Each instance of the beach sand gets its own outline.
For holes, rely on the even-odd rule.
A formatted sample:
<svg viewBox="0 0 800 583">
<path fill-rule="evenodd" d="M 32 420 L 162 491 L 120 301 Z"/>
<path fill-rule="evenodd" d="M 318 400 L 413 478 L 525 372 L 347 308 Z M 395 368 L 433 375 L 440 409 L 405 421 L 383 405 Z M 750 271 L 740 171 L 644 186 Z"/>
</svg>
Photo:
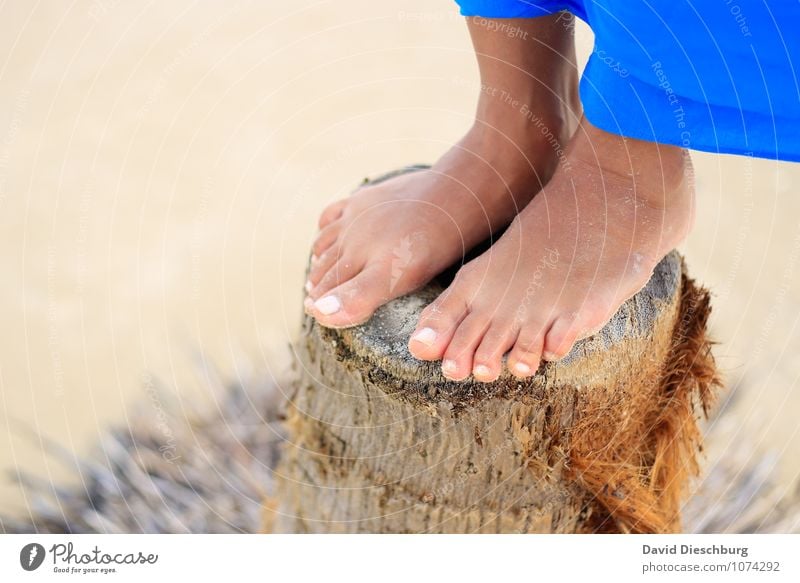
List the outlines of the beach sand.
<svg viewBox="0 0 800 583">
<path fill-rule="evenodd" d="M 158 419 L 165 394 L 190 404 L 209 396 L 207 374 L 234 379 L 263 375 L 280 377 L 290 359 L 289 344 L 299 325 L 304 266 L 319 211 L 326 203 L 346 195 L 364 177 L 412 163 L 432 161 L 468 127 L 476 98 L 477 74 L 463 19 L 449 0 L 411 0 L 397 4 L 350 0 L 339 2 L 126 3 L 113 1 L 32 4 L 18 0 L 0 5 L 0 201 L 0 259 L 4 284 L 0 289 L 0 467 L 10 470 L 0 483 L 0 506 L 24 514 L 25 496 L 9 477 L 18 468 L 57 482 L 77 480 L 42 452 L 36 433 L 51 438 L 71 452 L 84 455 L 108 425 L 123 424 L 133 403 L 147 402 Z M 716 352 L 732 401 L 736 427 L 708 451 L 708 465 L 745 443 L 760 455 L 775 452 L 775 475 L 787 485 L 797 478 L 800 341 L 800 165 L 696 153 L 698 208 L 696 229 L 683 248 L 692 274 L 714 292 L 713 334 L 719 343 Z M 580 29 L 581 56 L 589 55 L 591 35 Z"/>
</svg>

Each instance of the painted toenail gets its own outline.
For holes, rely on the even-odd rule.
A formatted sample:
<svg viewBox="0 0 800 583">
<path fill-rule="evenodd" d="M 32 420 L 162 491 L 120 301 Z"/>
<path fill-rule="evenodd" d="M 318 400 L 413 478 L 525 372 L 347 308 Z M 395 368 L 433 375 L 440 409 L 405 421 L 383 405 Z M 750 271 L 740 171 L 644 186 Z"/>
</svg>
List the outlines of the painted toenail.
<svg viewBox="0 0 800 583">
<path fill-rule="evenodd" d="M 481 377 L 486 378 L 492 376 L 492 373 L 489 367 L 485 365 L 475 365 L 473 372 L 474 377 Z"/>
<path fill-rule="evenodd" d="M 326 296 L 314 302 L 314 307 L 321 313 L 324 315 L 330 315 L 339 311 L 341 307 L 341 303 L 336 296 Z"/>
<path fill-rule="evenodd" d="M 306 292 L 310 292 L 313 288 L 313 284 L 309 281 L 306 281 L 304 288 Z"/>
<path fill-rule="evenodd" d="M 410 338 L 415 341 L 430 347 L 433 345 L 437 337 L 436 332 L 432 329 L 428 327 L 425 327 L 415 333 Z"/>
<path fill-rule="evenodd" d="M 515 370 L 518 374 L 525 375 L 529 375 L 531 372 L 531 367 L 525 363 L 519 362 L 514 365 Z"/>
<path fill-rule="evenodd" d="M 442 370 L 445 376 L 453 374 L 457 372 L 457 363 L 453 360 L 447 359 L 442 362 Z"/>
</svg>

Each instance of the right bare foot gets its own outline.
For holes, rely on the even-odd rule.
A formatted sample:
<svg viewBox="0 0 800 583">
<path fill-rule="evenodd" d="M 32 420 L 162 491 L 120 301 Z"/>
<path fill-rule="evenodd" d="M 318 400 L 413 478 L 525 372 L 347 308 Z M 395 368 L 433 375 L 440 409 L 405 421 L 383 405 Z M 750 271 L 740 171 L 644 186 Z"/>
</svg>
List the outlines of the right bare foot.
<svg viewBox="0 0 800 583">
<path fill-rule="evenodd" d="M 514 220 L 511 226 L 489 250 L 460 269 L 452 285 L 424 310 L 408 345 L 412 355 L 424 360 L 442 360 L 442 373 L 452 380 L 463 380 L 472 374 L 477 381 L 492 382 L 502 373 L 502 357 L 508 353 L 508 369 L 521 379 L 535 374 L 541 359 L 555 361 L 565 357 L 578 339 L 597 332 L 626 300 L 646 285 L 657 263 L 687 235 L 693 221 L 694 203 L 689 154 L 680 148 L 625 138 L 605 132 L 585 121 L 571 141 L 567 159 L 544 189 Z"/>
<path fill-rule="evenodd" d="M 554 172 L 559 157 L 580 117 L 572 29 L 564 23 L 563 15 L 531 19 L 505 19 L 490 27 L 488 19 L 471 19 L 469 24 L 481 73 L 482 87 L 475 123 L 470 131 L 429 170 L 403 175 L 373 186 L 367 186 L 349 198 L 330 205 L 318 221 L 321 230 L 313 246 L 314 257 L 307 287 L 306 310 L 326 327 L 349 327 L 366 321 L 380 305 L 420 287 L 463 256 L 465 252 L 507 224 L 527 204 Z"/>
</svg>

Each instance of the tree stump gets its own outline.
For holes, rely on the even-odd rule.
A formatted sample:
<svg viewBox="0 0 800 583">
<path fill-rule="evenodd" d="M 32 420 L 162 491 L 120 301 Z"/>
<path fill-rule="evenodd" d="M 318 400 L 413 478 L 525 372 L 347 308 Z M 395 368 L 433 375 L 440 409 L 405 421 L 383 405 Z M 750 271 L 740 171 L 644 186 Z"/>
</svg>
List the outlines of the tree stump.
<svg viewBox="0 0 800 583">
<path fill-rule="evenodd" d="M 542 364 L 534 377 L 522 382 L 506 373 L 494 383 L 452 382 L 442 376 L 438 363 L 420 362 L 411 356 L 406 347 L 420 312 L 444 287 L 446 281 L 435 281 L 423 290 L 384 305 L 366 325 L 344 330 L 326 329 L 307 316 L 297 345 L 297 379 L 287 402 L 288 437 L 277 472 L 277 505 L 269 521 L 272 532 L 357 533 L 489 532 L 494 533 L 679 532 L 681 495 L 690 475 L 697 471 L 696 454 L 700 444 L 696 412 L 706 413 L 717 379 L 706 331 L 709 297 L 688 278 L 681 257 L 674 251 L 660 262 L 647 286 L 625 304 L 599 333 L 578 343 L 562 362 Z"/>
</svg>

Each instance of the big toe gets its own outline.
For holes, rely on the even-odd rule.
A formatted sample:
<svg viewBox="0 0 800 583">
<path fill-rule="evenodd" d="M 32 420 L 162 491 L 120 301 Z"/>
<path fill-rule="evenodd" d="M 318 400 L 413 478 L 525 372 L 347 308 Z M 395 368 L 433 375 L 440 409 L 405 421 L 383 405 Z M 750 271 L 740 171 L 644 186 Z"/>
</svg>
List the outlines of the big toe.
<svg viewBox="0 0 800 583">
<path fill-rule="evenodd" d="M 456 330 L 467 314 L 467 306 L 462 296 L 451 287 L 445 291 L 423 310 L 414 333 L 410 337 L 408 348 L 412 355 L 421 360 L 438 360 L 442 358 Z"/>
<path fill-rule="evenodd" d="M 388 295 L 389 283 L 386 271 L 378 265 L 374 264 L 364 268 L 351 279 L 332 289 L 315 300 L 308 303 L 307 310 L 324 326 L 334 328 L 344 328 L 354 326 L 367 321 L 378 307 L 385 303 L 390 299 Z"/>
<path fill-rule="evenodd" d="M 309 292 L 309 297 L 314 301 L 326 295 L 332 290 L 351 280 L 359 274 L 363 269 L 363 262 L 356 257 L 352 257 L 345 255 L 330 267 L 322 277 L 315 283 L 313 279 L 309 277 L 312 286 Z"/>
</svg>

